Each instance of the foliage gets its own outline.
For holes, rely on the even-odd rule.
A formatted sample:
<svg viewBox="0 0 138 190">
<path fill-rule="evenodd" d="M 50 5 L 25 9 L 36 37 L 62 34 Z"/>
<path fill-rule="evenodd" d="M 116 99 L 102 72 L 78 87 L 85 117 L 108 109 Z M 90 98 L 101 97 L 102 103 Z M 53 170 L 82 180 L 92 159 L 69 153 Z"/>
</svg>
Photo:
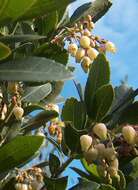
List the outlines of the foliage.
<svg viewBox="0 0 138 190">
<path fill-rule="evenodd" d="M 115 45 L 109 41 L 93 35 L 91 32 L 95 26 L 94 23 L 102 17 L 108 10 L 112 4 L 110 0 L 96 0 L 89 3 L 85 3 L 74 11 L 70 18 L 68 7 L 74 0 L 54 0 L 30 0 L 26 1 L 8 0 L 1 0 L 0 3 L 0 189 L 3 190 L 41 190 L 45 189 L 50 190 L 66 190 L 69 177 L 62 174 L 74 159 L 81 161 L 84 171 L 76 167 L 70 168 L 81 176 L 80 183 L 71 189 L 116 190 L 122 190 L 137 189 L 138 178 L 138 174 L 137 170 L 138 166 L 138 130 L 137 126 L 138 122 L 138 102 L 134 100 L 138 93 L 138 91 L 130 87 L 124 82 L 118 87 L 113 87 L 110 80 L 110 64 L 106 57 L 106 52 L 116 53 L 116 49 Z M 64 104 L 61 113 L 57 104 L 64 99 L 59 96 L 66 80 L 73 80 L 75 65 L 69 65 L 69 55 L 75 58 L 75 62 L 79 62 L 83 71 L 88 74 L 84 92 L 80 83 L 74 82 L 79 98 L 77 99 L 73 97 L 67 99 Z M 82 146 L 85 146 L 86 151 L 82 151 Z M 31 162 L 34 158 L 38 161 Z M 44 154 L 46 159 L 42 159 Z"/>
</svg>

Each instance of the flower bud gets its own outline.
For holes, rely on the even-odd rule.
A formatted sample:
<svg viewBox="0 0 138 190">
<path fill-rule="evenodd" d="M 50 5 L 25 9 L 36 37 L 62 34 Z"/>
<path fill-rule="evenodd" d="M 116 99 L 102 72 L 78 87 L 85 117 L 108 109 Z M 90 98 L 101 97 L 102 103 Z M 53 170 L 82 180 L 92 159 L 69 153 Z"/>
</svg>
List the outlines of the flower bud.
<svg viewBox="0 0 138 190">
<path fill-rule="evenodd" d="M 110 162 L 110 166 L 116 169 L 117 171 L 119 167 L 119 162 L 117 158 L 116 158 Z"/>
<path fill-rule="evenodd" d="M 91 36 L 91 32 L 86 28 L 83 32 L 84 37 L 85 36 L 89 36 L 87 37 Z"/>
<path fill-rule="evenodd" d="M 108 41 L 105 43 L 106 52 L 107 51 L 108 51 L 112 53 L 116 53 L 117 50 L 115 46 L 112 42 Z"/>
<path fill-rule="evenodd" d="M 18 89 L 18 84 L 15 82 L 8 82 L 7 91 L 8 89 L 9 93 L 13 94 L 17 93 Z"/>
<path fill-rule="evenodd" d="M 81 60 L 85 55 L 85 50 L 80 48 L 79 48 L 77 52 L 76 51 L 76 56 L 75 57 L 77 62 L 80 62 Z"/>
<path fill-rule="evenodd" d="M 98 53 L 95 49 L 90 47 L 87 51 L 87 54 L 91 60 L 93 60 L 97 57 Z"/>
<path fill-rule="evenodd" d="M 88 150 L 84 155 L 85 158 L 88 163 L 88 164 L 92 164 L 94 160 L 95 161 L 97 159 L 98 155 L 98 153 L 97 149 L 92 148 Z"/>
<path fill-rule="evenodd" d="M 135 144 L 136 131 L 135 131 L 133 127 L 129 126 L 125 126 L 124 128 L 123 126 L 122 133 L 122 134 L 125 140 L 128 144 Z"/>
<path fill-rule="evenodd" d="M 95 28 L 95 24 L 92 22 L 90 22 L 88 26 L 88 29 L 91 30 Z"/>
<path fill-rule="evenodd" d="M 22 190 L 22 183 L 16 183 L 15 185 L 15 189 L 18 190 Z"/>
<path fill-rule="evenodd" d="M 97 124 L 93 127 L 93 131 L 95 135 L 96 134 L 101 140 L 106 140 L 107 136 L 107 129 L 104 123 L 99 123 Z"/>
<path fill-rule="evenodd" d="M 92 143 L 92 137 L 88 135 L 82 135 L 80 138 L 80 140 L 81 148 L 83 152 L 87 152 L 90 147 Z"/>
<path fill-rule="evenodd" d="M 113 149 L 115 148 L 106 148 L 104 152 L 104 156 L 107 160 L 112 161 L 115 159 L 116 159 L 116 154 L 117 154 L 115 150 Z"/>
<path fill-rule="evenodd" d="M 92 61 L 91 61 L 89 57 L 85 56 L 84 56 L 82 60 L 81 67 L 82 65 L 82 68 L 86 74 L 88 72 Z"/>
<path fill-rule="evenodd" d="M 82 36 L 80 39 L 80 43 L 81 47 L 85 48 L 89 48 L 90 44 L 90 38 L 86 36 Z"/>
<path fill-rule="evenodd" d="M 16 106 L 13 108 L 13 112 L 17 120 L 21 120 L 24 113 L 24 112 L 23 108 L 19 107 L 20 106 Z"/>
<path fill-rule="evenodd" d="M 77 44 L 73 43 L 71 44 L 69 44 L 68 48 L 68 52 L 73 56 L 75 56 L 78 49 L 78 48 Z"/>
<path fill-rule="evenodd" d="M 101 143 L 98 144 L 94 146 L 95 148 L 96 150 L 97 148 L 98 153 L 98 157 L 103 158 L 104 157 L 105 145 Z"/>
</svg>

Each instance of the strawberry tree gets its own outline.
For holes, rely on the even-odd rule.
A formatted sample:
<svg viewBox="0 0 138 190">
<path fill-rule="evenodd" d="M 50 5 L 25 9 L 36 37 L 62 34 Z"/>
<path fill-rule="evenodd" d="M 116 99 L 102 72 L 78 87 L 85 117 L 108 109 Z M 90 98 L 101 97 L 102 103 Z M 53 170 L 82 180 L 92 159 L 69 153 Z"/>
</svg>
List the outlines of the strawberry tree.
<svg viewBox="0 0 138 190">
<path fill-rule="evenodd" d="M 106 57 L 106 52 L 116 53 L 116 46 L 110 40 L 102 38 L 93 34 L 93 30 L 96 26 L 96 22 L 108 11 L 112 4 L 111 0 L 97 0 L 85 3 L 74 11 L 71 17 L 69 15 L 69 6 L 74 0 L 42 0 L 24 0 L 20 1 L 14 0 L 5 0 L 0 2 L 0 190 L 64 190 L 69 188 L 67 185 L 69 176 L 65 176 L 63 173 L 69 167 L 81 176 L 80 183 L 71 189 L 114 190 L 122 190 L 137 189 L 138 181 L 138 173 L 137 175 L 138 162 L 137 158 L 138 154 L 138 103 L 135 99 L 138 93 L 138 90 L 130 87 L 124 82 L 118 87 L 113 87 L 110 81 L 110 64 Z M 87 73 L 87 80 L 84 92 L 80 83 L 74 82 L 79 98 L 72 97 L 65 100 L 60 94 L 66 80 L 72 80 L 74 76 L 75 64 L 81 64 L 82 72 Z M 82 163 L 85 171 L 75 167 L 71 167 L 70 164 L 73 160 L 77 160 Z M 75 63 L 72 67 L 69 63 L 69 56 L 73 57 Z M 62 109 L 57 104 L 64 101 Z"/>
</svg>

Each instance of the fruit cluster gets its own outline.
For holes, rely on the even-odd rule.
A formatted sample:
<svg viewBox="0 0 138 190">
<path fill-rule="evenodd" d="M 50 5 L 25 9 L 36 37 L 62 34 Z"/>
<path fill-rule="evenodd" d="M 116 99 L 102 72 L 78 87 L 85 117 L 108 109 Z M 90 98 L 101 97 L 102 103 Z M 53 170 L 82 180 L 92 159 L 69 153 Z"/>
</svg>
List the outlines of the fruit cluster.
<svg viewBox="0 0 138 190">
<path fill-rule="evenodd" d="M 81 63 L 82 68 L 86 74 L 89 70 L 90 66 L 94 60 L 97 56 L 100 51 L 101 54 L 101 52 L 105 53 L 107 51 L 114 53 L 116 52 L 116 48 L 114 44 L 111 42 L 103 39 L 98 36 L 94 36 L 91 32 L 91 30 L 93 30 L 95 26 L 93 22 L 92 23 L 92 18 L 89 14 L 85 19 L 77 24 L 75 24 L 75 26 L 71 28 L 67 28 L 68 32 L 68 36 L 66 38 L 69 42 L 68 48 L 68 52 L 69 52 L 71 56 L 75 57 L 76 61 L 76 62 Z"/>
<path fill-rule="evenodd" d="M 41 168 L 35 167 L 30 169 L 29 169 L 25 171 L 18 171 L 18 175 L 16 176 L 16 180 L 15 189 L 18 190 L 40 190 L 43 186 L 43 177 Z"/>
<path fill-rule="evenodd" d="M 104 123 L 98 123 L 92 128 L 92 132 L 88 135 L 83 135 L 80 137 L 80 141 L 81 147 L 84 157 L 88 164 L 96 163 L 97 165 L 97 171 L 99 175 L 103 177 L 107 180 L 108 178 L 108 182 L 112 183 L 112 178 L 116 177 L 119 181 L 118 168 L 119 170 L 119 163 L 118 159 L 119 155 L 118 148 L 114 146 L 113 140 L 115 137 L 112 138 L 110 132 Z M 122 133 L 119 135 L 123 137 L 123 138 L 125 142 L 133 148 L 137 147 L 138 139 L 138 134 L 135 129 L 131 126 L 126 126 L 122 128 Z"/>
</svg>

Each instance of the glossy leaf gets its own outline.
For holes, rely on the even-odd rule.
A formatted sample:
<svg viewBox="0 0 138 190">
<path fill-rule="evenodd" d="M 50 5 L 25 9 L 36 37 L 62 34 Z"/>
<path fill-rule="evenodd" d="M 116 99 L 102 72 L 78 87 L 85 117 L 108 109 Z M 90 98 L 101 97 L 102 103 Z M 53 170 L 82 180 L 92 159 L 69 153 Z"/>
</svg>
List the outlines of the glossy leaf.
<svg viewBox="0 0 138 190">
<path fill-rule="evenodd" d="M 84 129 L 84 125 L 86 120 L 86 115 L 84 105 L 83 103 L 78 101 L 78 100 L 74 98 L 69 98 L 71 99 L 67 99 L 67 101 L 66 101 L 62 110 L 62 116 L 61 116 L 64 121 L 71 121 L 74 127 L 79 130 Z"/>
<path fill-rule="evenodd" d="M 8 143 L 2 147 L 0 149 L 0 173 L 1 173 L 19 166 L 24 164 L 27 161 L 33 157 L 34 155 L 38 150 L 42 144 L 43 142 L 43 137 L 29 136 L 18 136 L 13 140 Z"/>
<path fill-rule="evenodd" d="M 20 42 L 33 41 L 42 39 L 47 38 L 45 36 L 33 35 L 25 34 L 27 35 L 12 35 L 0 37 L 0 41 L 6 43 L 10 43 L 8 44 L 12 43 L 10 44 Z"/>
<path fill-rule="evenodd" d="M 78 184 L 74 187 L 69 190 L 85 190 L 83 189 L 88 190 L 97 190 L 97 189 L 100 185 L 92 181 L 87 180 L 84 178 L 83 178 L 78 181 L 80 181 L 79 184 Z"/>
<path fill-rule="evenodd" d="M 56 61 L 65 65 L 67 64 L 68 60 L 68 54 L 66 50 L 64 49 L 63 49 L 57 45 L 55 44 L 50 44 L 46 43 L 42 45 L 39 48 L 35 49 L 34 54 L 34 55 L 48 58 Z"/>
<path fill-rule="evenodd" d="M 94 96 L 97 90 L 104 85 L 108 84 L 110 80 L 110 68 L 109 63 L 106 58 L 104 54 L 99 54 L 95 60 L 94 61 L 91 67 L 87 81 L 85 89 L 85 101 L 86 107 L 89 117 L 92 117 L 92 114 L 91 109 L 93 105 Z"/>
<path fill-rule="evenodd" d="M 4 44 L 0 42 L 0 61 L 7 58 L 11 53 L 11 51 L 9 47 Z M 0 41 L 1 41 L 1 40 L 0 39 Z"/>
<path fill-rule="evenodd" d="M 67 146 L 71 151 L 73 155 L 73 153 L 79 154 L 82 154 L 80 142 L 80 136 L 87 133 L 86 131 L 78 131 L 74 128 L 72 127 L 70 123 L 66 123 L 66 125 L 64 131 L 64 139 Z"/>
<path fill-rule="evenodd" d="M 60 166 L 60 159 L 59 161 L 58 157 L 51 153 L 49 157 L 49 165 L 50 171 L 52 175 L 53 177 L 54 175 L 57 171 Z"/>
<path fill-rule="evenodd" d="M 47 83 L 45 84 L 40 86 L 30 87 L 26 87 L 24 91 L 24 96 L 22 97 L 22 101 L 35 103 L 38 102 L 39 102 L 48 96 L 52 91 L 52 87 L 51 83 Z"/>
<path fill-rule="evenodd" d="M 138 101 L 135 102 L 127 107 L 128 108 L 125 108 L 121 115 L 119 119 L 119 124 L 126 124 L 137 125 L 138 123 Z"/>
<path fill-rule="evenodd" d="M 43 125 L 45 125 L 45 123 L 54 118 L 58 117 L 58 113 L 56 111 L 52 111 L 47 110 L 43 111 L 38 114 L 34 117 L 30 119 L 27 123 L 28 124 L 23 125 L 22 130 L 25 134 L 26 133 L 34 129 L 36 129 L 42 126 Z"/>
<path fill-rule="evenodd" d="M 57 178 L 49 178 L 45 177 L 44 180 L 46 187 L 47 190 L 65 190 L 67 186 L 68 177 L 67 179 L 67 177 Z"/>
<path fill-rule="evenodd" d="M 60 4 L 57 0 L 27 0 L 29 1 L 23 0 L 20 2 L 21 1 L 11 0 L 4 0 L 0 8 L 1 9 L 0 14 L 0 24 L 4 24 L 12 21 L 19 20 L 24 20 L 36 17 L 45 15 L 50 13 L 56 10 L 59 10 L 66 6 L 74 0 L 61 0 Z M 61 5 L 62 3 L 62 7 Z"/>
<path fill-rule="evenodd" d="M 91 110 L 91 111 L 94 115 L 94 117 L 95 121 L 100 122 L 107 113 L 111 107 L 114 97 L 114 91 L 112 85 L 105 85 L 103 86 L 97 90 L 97 91 L 94 98 L 93 106 Z"/>
<path fill-rule="evenodd" d="M 33 57 L 29 57 L 24 59 L 13 62 L 15 63 L 8 62 L 0 65 L 0 81 L 6 80 L 7 81 L 29 81 L 33 82 L 39 81 L 37 82 L 55 81 L 71 79 L 72 77 L 72 73 L 64 66 L 52 60 L 44 58 Z"/>
</svg>

